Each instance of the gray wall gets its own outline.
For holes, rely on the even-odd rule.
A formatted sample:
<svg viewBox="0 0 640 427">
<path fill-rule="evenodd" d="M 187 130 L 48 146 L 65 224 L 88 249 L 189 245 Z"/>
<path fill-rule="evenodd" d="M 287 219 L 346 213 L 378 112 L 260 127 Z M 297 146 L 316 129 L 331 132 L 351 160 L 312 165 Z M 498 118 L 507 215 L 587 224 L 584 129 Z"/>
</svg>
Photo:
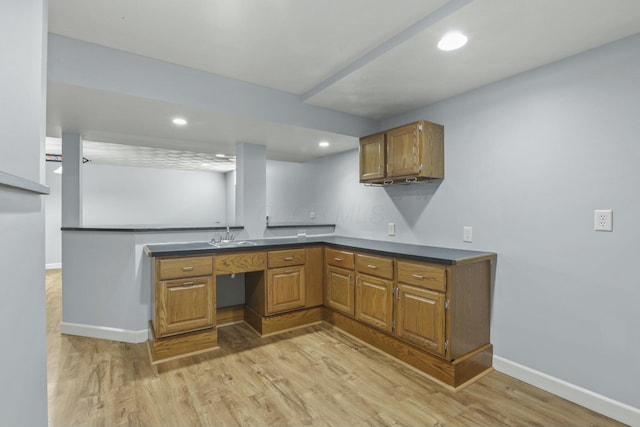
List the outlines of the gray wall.
<svg viewBox="0 0 640 427">
<path fill-rule="evenodd" d="M 226 214 L 226 194 L 224 174 L 216 172 L 148 168 L 85 163 L 83 167 L 83 217 L 85 226 L 96 225 L 156 224 L 183 225 L 205 225 L 218 223 L 224 226 Z"/>
<path fill-rule="evenodd" d="M 47 409 L 44 253 L 45 246 L 43 196 L 32 193 L 0 186 L 0 269 L 2 273 L 2 297 L 0 301 L 0 332 L 3 344 L 0 354 L 0 426 L 47 426 Z M 46 25 L 47 21 L 46 2 L 39 0 L 3 1 L 0 7 L 0 133 L 0 171 L 40 183 L 44 181 L 44 134 L 46 55 Z"/>
<path fill-rule="evenodd" d="M 83 201 L 84 225 L 109 225 L 113 226 L 138 224 L 155 225 L 161 224 L 180 225 L 208 225 L 218 222 L 222 225 L 226 224 L 226 174 L 215 172 L 162 169 L 106 165 L 86 163 L 83 167 Z M 46 226 L 46 264 L 48 268 L 58 268 L 62 258 L 61 251 L 61 175 L 52 173 L 61 163 L 46 162 L 46 181 L 51 190 L 51 194 L 45 198 Z"/>
<path fill-rule="evenodd" d="M 291 180 L 311 174 L 318 179 L 310 189 L 317 195 L 317 211 L 324 221 L 337 221 L 337 234 L 439 246 L 494 251 L 499 254 L 493 295 L 491 336 L 496 355 L 640 409 L 640 367 L 637 362 L 640 352 L 640 312 L 637 307 L 640 300 L 636 264 L 639 254 L 636 220 L 640 215 L 640 200 L 635 189 L 640 181 L 640 119 L 640 35 L 538 69 L 382 123 L 382 129 L 424 118 L 445 125 L 445 178 L 442 182 L 375 189 L 357 184 L 357 150 L 311 162 Z M 593 209 L 614 209 L 613 233 L 593 231 Z M 473 226 L 473 243 L 462 243 L 463 226 Z M 386 236 L 387 222 L 396 222 L 397 237 Z M 280 200 L 281 206 L 295 206 L 296 200 Z"/>
<path fill-rule="evenodd" d="M 310 222 L 309 214 L 314 208 L 316 195 L 315 191 L 316 177 L 308 172 L 308 164 L 268 160 L 266 167 L 266 179 L 267 211 L 270 223 L 295 222 Z M 327 186 L 332 184 L 328 181 Z"/>
</svg>

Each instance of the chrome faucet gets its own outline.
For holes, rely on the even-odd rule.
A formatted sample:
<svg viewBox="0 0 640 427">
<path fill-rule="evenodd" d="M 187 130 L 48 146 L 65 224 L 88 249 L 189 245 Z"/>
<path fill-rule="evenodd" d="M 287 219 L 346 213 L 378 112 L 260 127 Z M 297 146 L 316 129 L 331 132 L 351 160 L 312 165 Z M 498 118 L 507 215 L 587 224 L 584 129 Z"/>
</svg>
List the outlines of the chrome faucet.
<svg viewBox="0 0 640 427">
<path fill-rule="evenodd" d="M 227 226 L 224 235 L 220 235 L 217 241 L 214 237 L 211 241 L 213 243 L 231 242 L 235 239 L 235 235 L 231 233 L 230 232 L 230 228 L 231 227 Z"/>
</svg>

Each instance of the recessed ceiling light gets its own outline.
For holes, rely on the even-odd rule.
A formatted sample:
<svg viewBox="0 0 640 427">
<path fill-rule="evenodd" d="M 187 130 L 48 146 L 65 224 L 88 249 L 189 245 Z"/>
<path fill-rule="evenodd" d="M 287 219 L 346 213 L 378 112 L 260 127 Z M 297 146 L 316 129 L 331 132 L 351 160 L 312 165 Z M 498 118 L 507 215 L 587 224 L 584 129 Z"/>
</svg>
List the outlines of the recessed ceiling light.
<svg viewBox="0 0 640 427">
<path fill-rule="evenodd" d="M 173 124 L 180 126 L 186 125 L 187 124 L 187 120 L 183 118 L 177 117 L 175 118 L 172 119 Z"/>
<path fill-rule="evenodd" d="M 217 153 L 219 154 L 214 155 L 218 158 L 226 158 L 226 155 L 225 154 Z"/>
<path fill-rule="evenodd" d="M 438 48 L 444 51 L 448 51 L 455 50 L 460 48 L 466 44 L 468 40 L 467 36 L 459 32 L 451 32 L 446 34 L 442 37 L 438 43 Z"/>
<path fill-rule="evenodd" d="M 325 148 L 323 147 L 328 147 L 330 145 L 329 142 L 325 141 L 323 141 L 318 144 L 319 146 Z"/>
</svg>

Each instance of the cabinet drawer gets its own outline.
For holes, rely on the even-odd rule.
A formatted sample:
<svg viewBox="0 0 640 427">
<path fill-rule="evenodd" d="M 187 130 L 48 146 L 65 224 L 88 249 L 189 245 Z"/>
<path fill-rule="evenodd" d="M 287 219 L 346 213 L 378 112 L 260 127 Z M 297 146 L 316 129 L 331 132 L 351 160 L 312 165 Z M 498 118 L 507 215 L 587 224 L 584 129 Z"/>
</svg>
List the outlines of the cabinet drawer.
<svg viewBox="0 0 640 427">
<path fill-rule="evenodd" d="M 270 251 L 268 253 L 268 266 L 269 268 L 299 265 L 304 264 L 306 259 L 304 249 L 294 249 L 290 250 Z"/>
<path fill-rule="evenodd" d="M 266 254 L 263 252 L 241 252 L 239 253 L 235 253 L 216 255 L 215 258 L 215 264 L 216 274 L 219 275 L 265 270 L 266 266 Z"/>
<path fill-rule="evenodd" d="M 389 258 L 360 254 L 356 254 L 356 265 L 358 272 L 359 272 L 387 279 L 393 279 L 393 259 Z"/>
<path fill-rule="evenodd" d="M 403 261 L 398 261 L 398 282 L 404 283 L 420 287 L 443 292 L 446 292 L 446 270 L 443 268 L 421 263 L 414 263 Z"/>
<path fill-rule="evenodd" d="M 159 279 L 163 280 L 187 277 L 207 276 L 212 274 L 213 270 L 212 256 L 202 256 L 200 257 L 168 258 L 159 260 Z"/>
<path fill-rule="evenodd" d="M 328 265 L 331 265 L 349 269 L 354 269 L 354 253 L 350 252 L 326 248 L 326 261 Z"/>
</svg>

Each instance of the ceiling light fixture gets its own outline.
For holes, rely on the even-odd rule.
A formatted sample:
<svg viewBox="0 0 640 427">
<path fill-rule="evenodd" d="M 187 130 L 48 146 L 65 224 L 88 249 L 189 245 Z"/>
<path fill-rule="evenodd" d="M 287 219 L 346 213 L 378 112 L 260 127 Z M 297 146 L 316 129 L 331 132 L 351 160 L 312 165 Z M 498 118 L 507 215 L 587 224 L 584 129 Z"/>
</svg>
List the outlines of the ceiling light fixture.
<svg viewBox="0 0 640 427">
<path fill-rule="evenodd" d="M 177 117 L 172 119 L 173 124 L 180 126 L 183 126 L 187 124 L 187 120 L 183 118 Z"/>
<path fill-rule="evenodd" d="M 318 144 L 319 146 L 324 148 L 329 146 L 330 145 L 329 142 L 325 141 L 323 141 Z"/>
<path fill-rule="evenodd" d="M 225 154 L 217 153 L 219 154 L 214 155 L 218 158 L 226 158 L 226 155 Z"/>
<path fill-rule="evenodd" d="M 465 35 L 459 32 L 449 32 L 443 36 L 440 40 L 437 45 L 439 49 L 445 51 L 449 51 L 458 49 L 462 47 L 467 43 L 468 39 Z"/>
</svg>

